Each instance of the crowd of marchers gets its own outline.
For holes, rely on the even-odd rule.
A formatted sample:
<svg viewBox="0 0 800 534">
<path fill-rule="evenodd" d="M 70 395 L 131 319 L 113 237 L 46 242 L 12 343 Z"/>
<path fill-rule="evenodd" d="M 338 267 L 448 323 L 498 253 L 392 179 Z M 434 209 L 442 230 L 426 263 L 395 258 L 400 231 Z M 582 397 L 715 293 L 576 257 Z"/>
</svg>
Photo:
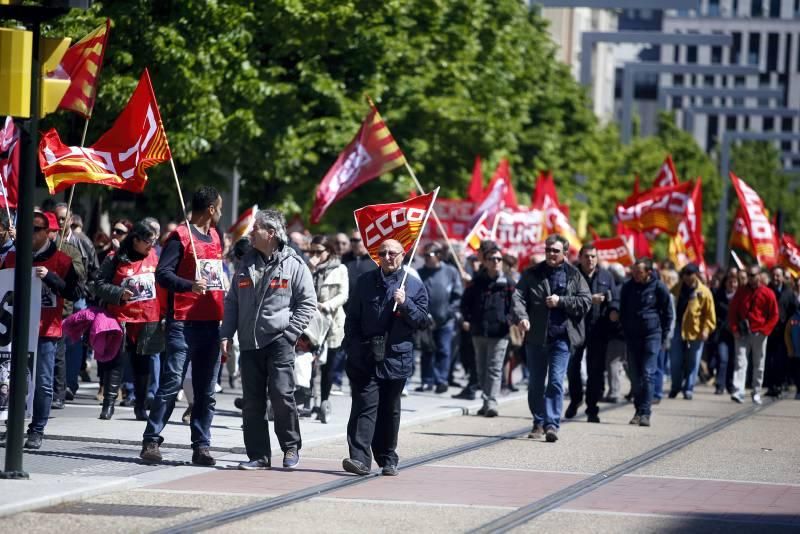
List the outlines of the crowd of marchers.
<svg viewBox="0 0 800 534">
<path fill-rule="evenodd" d="M 597 251 L 590 243 L 581 248 L 574 264 L 569 261 L 569 241 L 556 234 L 545 239 L 544 258 L 519 272 L 515 260 L 492 241 L 483 241 L 475 253 L 455 258 L 441 242 L 427 242 L 412 262 L 400 242 L 387 238 L 370 256 L 358 231 L 327 236 L 288 232 L 284 216 L 273 208 L 256 212 L 250 233 L 235 241 L 218 229 L 223 199 L 214 187 L 202 186 L 192 195 L 188 219 L 161 228 L 156 218 L 113 221 L 111 234 L 85 235 L 81 218 L 60 203 L 35 209 L 33 221 L 33 276 L 41 280 L 41 309 L 35 368 L 29 373 L 27 449 L 40 449 L 51 409 L 62 409 L 96 368 L 100 420 L 112 420 L 117 402 L 131 407 L 143 425 L 141 459 L 148 463 L 161 463 L 162 434 L 180 395 L 190 403 L 182 418 L 190 427 L 193 464 L 212 466 L 212 422 L 225 368 L 230 386 L 240 379 L 243 440 L 248 457 L 240 469 L 270 469 L 273 456 L 267 426 L 272 419 L 286 469 L 298 467 L 302 445 L 300 420 L 313 417 L 326 424 L 333 416 L 330 396 L 349 390 L 351 399 L 344 470 L 359 475 L 369 474 L 374 460 L 386 476 L 397 475 L 401 398 L 409 394 L 409 381 L 419 366 L 420 381 L 414 392 L 441 395 L 458 385 L 454 398 L 483 401 L 478 416 L 496 417 L 503 390 L 518 390 L 520 371 L 526 383 L 533 426 L 528 438 L 557 442 L 562 417 L 574 418 L 584 403 L 588 423 L 600 423 L 600 404 L 633 401 L 632 425 L 648 427 L 663 396 L 692 400 L 698 383 L 714 383 L 714 392 L 742 404 L 749 388 L 752 403 L 762 404 L 762 394 L 778 397 L 800 382 L 800 284 L 777 266 L 769 272 L 757 267 L 719 269 L 710 277 L 692 262 L 680 270 L 642 257 L 629 267 L 599 264 Z M 5 212 L 0 212 L 1 268 L 16 266 L 15 232 Z M 631 386 L 626 396 L 622 386 L 625 373 Z"/>
</svg>

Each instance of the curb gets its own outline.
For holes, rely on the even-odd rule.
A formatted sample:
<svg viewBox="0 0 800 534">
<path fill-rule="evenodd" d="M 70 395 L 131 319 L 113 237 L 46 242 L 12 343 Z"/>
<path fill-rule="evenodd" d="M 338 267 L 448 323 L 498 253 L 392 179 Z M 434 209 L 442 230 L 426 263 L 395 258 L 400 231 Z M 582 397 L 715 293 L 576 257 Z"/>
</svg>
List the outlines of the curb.
<svg viewBox="0 0 800 534">
<path fill-rule="evenodd" d="M 99 481 L 91 486 L 78 489 L 66 490 L 56 494 L 47 495 L 26 500 L 22 502 L 18 502 L 0 505 L 0 517 L 65 503 L 90 497 L 103 493 L 111 489 L 118 490 L 134 486 L 134 478 L 125 478 Z M 14 481 L 13 484 L 25 484 L 27 481 Z M 29 482 L 37 482 L 32 478 Z"/>
</svg>

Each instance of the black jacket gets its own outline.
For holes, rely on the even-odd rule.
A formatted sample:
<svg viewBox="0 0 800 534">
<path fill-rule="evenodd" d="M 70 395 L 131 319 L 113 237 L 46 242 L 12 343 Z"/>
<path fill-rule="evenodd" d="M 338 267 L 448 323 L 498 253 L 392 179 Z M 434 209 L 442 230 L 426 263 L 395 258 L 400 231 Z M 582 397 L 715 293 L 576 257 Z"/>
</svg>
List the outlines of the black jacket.
<svg viewBox="0 0 800 534">
<path fill-rule="evenodd" d="M 716 323 L 716 327 L 709 339 L 710 344 L 727 343 L 733 347 L 734 342 L 734 338 L 728 323 L 728 313 L 731 301 L 726 297 L 726 291 L 724 287 L 718 287 L 713 293 L 715 307 Z"/>
<path fill-rule="evenodd" d="M 619 288 L 616 284 L 613 275 L 607 270 L 597 267 L 593 276 L 589 278 L 581 271 L 582 275 L 587 282 L 591 294 L 601 294 L 605 296 L 605 302 L 598 304 L 592 304 L 590 310 L 587 314 L 585 319 L 587 336 L 596 335 L 600 335 L 610 338 L 615 326 L 611 324 L 609 317 L 609 311 L 614 310 L 619 311 Z"/>
<path fill-rule="evenodd" d="M 491 279 L 485 270 L 480 270 L 470 286 L 465 289 L 461 302 L 461 312 L 465 321 L 470 324 L 470 334 L 474 336 L 501 338 L 508 334 L 510 317 L 513 305 L 513 295 L 516 285 L 502 273 L 495 279 Z"/>
<path fill-rule="evenodd" d="M 356 287 L 359 277 L 367 272 L 374 271 L 378 269 L 377 265 L 368 253 L 362 256 L 357 256 L 352 253 L 347 253 L 341 257 L 341 263 L 345 265 L 348 271 L 349 287 L 351 292 Z"/>
<path fill-rule="evenodd" d="M 545 261 L 523 271 L 513 297 L 514 301 L 513 312 L 514 321 L 529 320 L 530 330 L 526 337 L 528 343 L 534 345 L 545 345 L 547 341 L 548 324 L 550 311 L 545 304 L 545 298 L 551 294 L 548 279 L 548 269 Z M 565 296 L 560 297 L 559 306 L 567 315 L 567 332 L 570 344 L 573 348 L 582 344 L 585 339 L 585 329 L 583 320 L 591 305 L 591 293 L 583 276 L 575 267 L 566 263 L 567 291 Z"/>
<path fill-rule="evenodd" d="M 625 282 L 621 290 L 620 299 L 620 318 L 626 339 L 634 339 L 657 334 L 661 336 L 662 345 L 667 346 L 674 314 L 670 293 L 665 285 L 654 271 L 647 283 L 641 284 L 632 279 Z"/>
<path fill-rule="evenodd" d="M 456 268 L 446 263 L 441 263 L 438 268 L 421 267 L 418 271 L 420 277 L 428 292 L 428 310 L 435 323 L 434 327 L 438 328 L 452 323 L 459 311 L 463 290 L 460 276 Z"/>
<path fill-rule="evenodd" d="M 406 301 L 393 312 L 395 290 L 400 287 L 403 276 L 403 269 L 386 276 L 379 268 L 362 275 L 350 293 L 346 312 L 344 347 L 348 356 L 347 371 L 351 380 L 363 381 L 373 373 L 377 378 L 387 380 L 405 379 L 411 376 L 413 367 L 413 343 L 412 338 L 414 331 L 425 327 L 428 323 L 428 297 L 426 289 L 416 277 L 408 276 L 405 283 Z M 385 335 L 385 358 L 377 364 L 370 349 L 370 339 Z"/>
</svg>

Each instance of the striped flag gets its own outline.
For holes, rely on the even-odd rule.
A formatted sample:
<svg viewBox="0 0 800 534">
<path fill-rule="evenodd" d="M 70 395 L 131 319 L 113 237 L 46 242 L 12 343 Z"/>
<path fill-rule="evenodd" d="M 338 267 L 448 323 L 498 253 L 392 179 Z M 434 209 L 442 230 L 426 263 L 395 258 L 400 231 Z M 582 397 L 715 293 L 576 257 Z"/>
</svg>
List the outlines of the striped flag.
<svg viewBox="0 0 800 534">
<path fill-rule="evenodd" d="M 363 184 L 383 174 L 406 164 L 406 159 L 374 105 L 370 106 L 370 110 L 355 137 L 339 156 L 334 164 L 329 170 L 318 187 L 310 221 L 316 225 L 330 206 Z"/>
<path fill-rule="evenodd" d="M 51 195 L 61 191 L 76 183 L 90 183 L 122 189 L 137 193 L 142 192 L 148 180 L 145 169 L 171 159 L 171 154 L 148 73 L 146 69 L 126 107 L 118 117 L 112 127 L 95 144 L 88 148 L 64 146 L 54 128 L 42 135 L 39 153 L 40 165 Z"/>
<path fill-rule="evenodd" d="M 488 216 L 488 212 L 483 212 L 475 225 L 465 239 L 465 244 L 477 252 L 482 241 L 492 239 L 492 230 L 486 225 L 486 220 Z"/>
<path fill-rule="evenodd" d="M 731 172 L 730 179 L 737 194 L 740 204 L 740 211 L 750 240 L 752 251 L 759 265 L 771 267 L 779 261 L 779 241 L 775 230 L 767 214 L 765 205 L 759 195 L 744 181 Z"/>
<path fill-rule="evenodd" d="M 258 205 L 256 204 L 251 207 L 241 214 L 231 227 L 227 231 L 227 233 L 231 234 L 232 242 L 235 243 L 249 233 L 252 229 L 257 211 L 258 211 Z"/>
<path fill-rule="evenodd" d="M 73 111 L 87 118 L 91 116 L 97 93 L 97 85 L 105 54 L 110 27 L 110 19 L 107 19 L 105 24 L 97 28 L 67 50 L 59 66 L 70 78 L 70 85 L 60 103 L 59 108 Z"/>
</svg>

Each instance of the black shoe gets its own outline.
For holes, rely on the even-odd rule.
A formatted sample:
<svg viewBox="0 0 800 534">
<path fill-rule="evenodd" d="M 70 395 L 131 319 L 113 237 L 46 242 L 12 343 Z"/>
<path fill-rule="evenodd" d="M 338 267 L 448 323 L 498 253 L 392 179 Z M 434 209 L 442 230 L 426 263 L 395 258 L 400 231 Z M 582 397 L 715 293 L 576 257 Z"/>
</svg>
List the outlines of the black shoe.
<svg viewBox="0 0 800 534">
<path fill-rule="evenodd" d="M 475 392 L 468 387 L 467 387 L 457 394 L 451 395 L 451 397 L 455 399 L 470 400 L 475 400 L 476 396 Z"/>
<path fill-rule="evenodd" d="M 42 444 L 43 435 L 41 433 L 29 432 L 23 446 L 26 449 L 40 449 Z"/>
<path fill-rule="evenodd" d="M 557 441 L 558 439 L 557 431 L 555 428 L 551 427 L 546 430 L 545 434 L 545 438 L 548 443 L 553 443 Z"/>
<path fill-rule="evenodd" d="M 528 434 L 528 438 L 531 439 L 542 439 L 543 436 L 544 438 L 544 430 L 542 426 L 538 425 L 534 425 L 532 431 Z"/>
<path fill-rule="evenodd" d="M 237 409 L 242 410 L 243 410 L 243 398 L 239 397 L 236 397 L 234 400 L 234 405 Z"/>
<path fill-rule="evenodd" d="M 482 406 L 476 413 L 476 415 L 481 416 L 485 416 L 487 412 L 487 408 L 486 406 Z"/>
<path fill-rule="evenodd" d="M 661 398 L 653 398 L 651 401 L 651 405 L 656 405 L 660 404 L 661 400 Z"/>
<path fill-rule="evenodd" d="M 648 427 L 650 426 L 650 416 L 646 415 L 641 415 L 640 418 L 639 422 L 639 426 Z"/>
<path fill-rule="evenodd" d="M 433 391 L 434 387 L 430 384 L 424 384 L 417 387 L 412 391 L 417 392 L 424 392 Z"/>
<path fill-rule="evenodd" d="M 159 449 L 159 444 L 156 442 L 145 442 L 140 453 L 140 458 L 149 464 L 159 464 L 162 460 L 162 456 Z"/>
<path fill-rule="evenodd" d="M 668 398 L 673 399 L 675 399 L 677 396 L 679 392 L 678 390 L 671 390 L 669 393 Z"/>
<path fill-rule="evenodd" d="M 446 384 L 437 384 L 435 388 L 435 393 L 438 394 L 446 393 L 448 390 L 448 385 Z"/>
<path fill-rule="evenodd" d="M 723 387 L 716 387 L 715 390 L 714 394 L 717 395 L 723 395 L 725 392 L 725 388 Z"/>
<path fill-rule="evenodd" d="M 385 476 L 397 476 L 398 474 L 398 470 L 396 465 L 392 464 L 388 464 L 382 467 L 382 475 Z"/>
<path fill-rule="evenodd" d="M 490 408 L 486 410 L 485 415 L 485 416 L 489 418 L 496 417 L 498 416 L 498 410 L 495 408 Z"/>
<path fill-rule="evenodd" d="M 637 414 L 629 421 L 629 424 L 634 425 L 639 425 L 642 417 Z"/>
<path fill-rule="evenodd" d="M 65 392 L 65 400 L 68 401 L 74 401 L 75 395 L 73 391 L 69 388 L 67 388 Z"/>
<path fill-rule="evenodd" d="M 577 413 L 577 409 L 578 411 L 579 404 L 572 402 L 571 401 L 565 412 L 564 417 L 567 419 L 572 419 Z"/>
<path fill-rule="evenodd" d="M 147 412 L 144 408 L 145 407 L 135 407 L 134 410 L 134 414 L 137 421 L 146 421 L 148 417 Z"/>
<path fill-rule="evenodd" d="M 633 401 L 634 397 L 634 393 L 632 391 L 623 397 L 628 401 Z"/>
<path fill-rule="evenodd" d="M 196 465 L 207 466 L 213 466 L 217 463 L 211 455 L 208 447 L 200 447 L 193 452 L 192 459 L 192 463 Z"/>
<path fill-rule="evenodd" d="M 354 460 L 349 458 L 345 458 L 342 462 L 342 466 L 344 470 L 350 473 L 361 476 L 365 476 L 370 474 L 371 470 L 361 462 L 357 460 Z"/>
<path fill-rule="evenodd" d="M 508 386 L 508 390 L 511 392 L 518 392 L 519 390 L 520 389 L 516 386 L 512 384 L 509 384 Z"/>
<path fill-rule="evenodd" d="M 448 385 L 452 387 L 461 388 L 464 386 L 459 382 L 453 379 L 451 379 L 448 381 Z"/>
<path fill-rule="evenodd" d="M 65 403 L 64 405 L 64 400 L 58 399 L 56 399 L 51 402 L 51 410 L 57 410 L 64 409 Z"/>
<path fill-rule="evenodd" d="M 135 399 L 127 398 L 120 402 L 121 407 L 131 407 L 135 406 Z"/>
<path fill-rule="evenodd" d="M 590 423 L 600 423 L 600 420 L 599 415 L 595 414 L 589 414 L 591 415 L 587 415 L 587 421 Z"/>
<path fill-rule="evenodd" d="M 104 403 L 99 416 L 98 419 L 103 420 L 109 420 L 113 417 L 114 413 L 114 404 L 108 404 Z"/>
<path fill-rule="evenodd" d="M 87 370 L 83 368 L 80 372 L 80 377 L 82 382 L 87 383 L 91 383 L 92 381 L 90 376 Z"/>
</svg>

